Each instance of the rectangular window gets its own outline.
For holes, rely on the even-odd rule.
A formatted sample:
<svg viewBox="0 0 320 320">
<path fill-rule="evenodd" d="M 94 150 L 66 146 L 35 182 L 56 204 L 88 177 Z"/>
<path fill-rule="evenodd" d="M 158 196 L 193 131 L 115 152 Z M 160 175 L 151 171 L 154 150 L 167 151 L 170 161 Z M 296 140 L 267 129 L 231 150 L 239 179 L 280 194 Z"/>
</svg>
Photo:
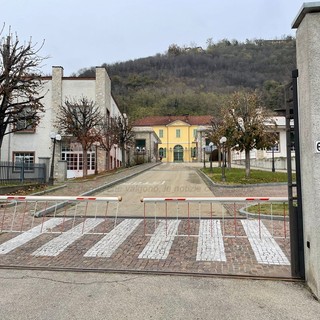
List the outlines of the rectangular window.
<svg viewBox="0 0 320 320">
<path fill-rule="evenodd" d="M 159 138 L 163 138 L 163 129 L 159 129 Z"/>
<path fill-rule="evenodd" d="M 193 137 L 196 138 L 197 134 L 197 129 L 193 129 Z"/>
<path fill-rule="evenodd" d="M 145 153 L 146 151 L 146 140 L 144 139 L 139 139 L 135 140 L 135 152 L 138 153 L 143 153 L 141 152 Z"/>
<path fill-rule="evenodd" d="M 33 152 L 13 152 L 14 171 L 16 172 L 20 172 L 22 169 L 26 172 L 33 172 L 34 170 L 34 163 L 35 153 Z"/>
<path fill-rule="evenodd" d="M 159 157 L 164 158 L 166 158 L 166 148 L 159 148 Z"/>
<path fill-rule="evenodd" d="M 25 132 L 30 133 L 35 132 L 35 126 L 33 117 L 33 113 L 30 108 L 26 107 L 18 114 L 17 122 L 15 124 L 15 130 L 22 133 Z"/>
<path fill-rule="evenodd" d="M 180 138 L 181 133 L 180 130 L 181 129 L 176 129 L 176 138 Z"/>
</svg>

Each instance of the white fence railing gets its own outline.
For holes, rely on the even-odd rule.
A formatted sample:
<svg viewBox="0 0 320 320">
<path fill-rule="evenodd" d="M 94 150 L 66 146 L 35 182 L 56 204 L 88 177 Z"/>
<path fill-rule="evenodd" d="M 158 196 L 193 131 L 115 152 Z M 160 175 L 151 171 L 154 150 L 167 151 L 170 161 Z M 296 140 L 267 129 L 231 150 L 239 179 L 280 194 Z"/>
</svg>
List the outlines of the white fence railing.
<svg viewBox="0 0 320 320">
<path fill-rule="evenodd" d="M 245 225 L 244 220 L 256 221 L 253 225 L 256 229 L 256 233 L 260 239 L 268 234 L 265 229 L 270 230 L 270 237 L 275 238 L 283 238 L 285 239 L 289 237 L 289 226 L 287 204 L 289 198 L 283 197 L 171 197 L 166 198 L 142 198 L 141 200 L 144 204 L 144 231 L 145 235 L 150 235 L 154 232 L 147 222 L 152 218 L 154 221 L 154 228 L 158 227 L 158 220 L 164 221 L 164 227 L 166 234 L 168 231 L 168 221 L 175 219 L 180 219 L 187 220 L 187 226 L 185 231 L 175 235 L 186 236 L 198 236 L 199 232 L 190 226 L 193 219 L 206 220 L 208 224 L 210 235 L 214 237 L 214 221 L 218 220 L 221 225 L 222 231 L 222 237 L 244 237 L 248 238 L 248 234 L 244 232 Z M 266 213 L 262 213 L 261 207 L 263 203 L 264 207 L 268 203 L 269 209 Z M 257 207 L 255 213 L 250 213 L 248 208 L 254 205 Z M 277 203 L 277 209 L 273 209 Z"/>
<path fill-rule="evenodd" d="M 90 233 L 85 230 L 86 219 L 93 218 L 106 221 L 111 214 L 115 219 L 115 224 L 118 215 L 119 203 L 122 199 L 121 197 L 110 197 L 56 196 L 0 196 L 0 232 L 25 232 L 46 233 L 44 232 L 59 233 L 63 232 L 68 228 L 77 224 L 81 221 L 83 224 L 82 233 Z M 100 226 L 99 232 L 94 228 L 89 230 L 92 233 L 106 233 L 106 229 Z M 114 204 L 113 208 L 109 208 L 110 203 Z"/>
</svg>

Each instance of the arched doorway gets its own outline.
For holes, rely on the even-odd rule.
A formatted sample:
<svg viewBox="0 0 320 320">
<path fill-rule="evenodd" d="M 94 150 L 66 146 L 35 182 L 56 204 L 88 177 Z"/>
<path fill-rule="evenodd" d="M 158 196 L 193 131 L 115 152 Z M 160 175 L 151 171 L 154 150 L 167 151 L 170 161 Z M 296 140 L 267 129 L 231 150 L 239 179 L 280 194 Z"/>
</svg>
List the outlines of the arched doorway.
<svg viewBox="0 0 320 320">
<path fill-rule="evenodd" d="M 174 162 L 183 162 L 183 153 L 184 151 L 182 146 L 180 145 L 176 145 L 174 148 Z"/>
</svg>

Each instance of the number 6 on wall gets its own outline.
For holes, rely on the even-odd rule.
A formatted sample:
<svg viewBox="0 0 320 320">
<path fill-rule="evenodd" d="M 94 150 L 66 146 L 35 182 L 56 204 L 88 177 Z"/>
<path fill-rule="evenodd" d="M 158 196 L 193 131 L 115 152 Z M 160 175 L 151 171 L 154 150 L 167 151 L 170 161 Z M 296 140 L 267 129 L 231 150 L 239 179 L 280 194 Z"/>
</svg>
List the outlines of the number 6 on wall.
<svg viewBox="0 0 320 320">
<path fill-rule="evenodd" d="M 320 141 L 316 141 L 316 145 L 315 143 L 316 148 L 315 152 L 318 153 L 320 153 Z"/>
</svg>

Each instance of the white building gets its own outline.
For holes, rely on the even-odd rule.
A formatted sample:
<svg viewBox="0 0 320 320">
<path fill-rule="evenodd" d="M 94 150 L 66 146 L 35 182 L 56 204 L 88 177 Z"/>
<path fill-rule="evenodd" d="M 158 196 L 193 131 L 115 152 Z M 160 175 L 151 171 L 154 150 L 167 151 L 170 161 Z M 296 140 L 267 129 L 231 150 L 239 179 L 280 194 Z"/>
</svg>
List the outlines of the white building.
<svg viewBox="0 0 320 320">
<path fill-rule="evenodd" d="M 49 167 L 53 153 L 53 139 L 49 138 L 51 132 L 59 133 L 57 128 L 56 117 L 57 112 L 60 105 L 64 104 L 66 99 L 78 99 L 85 97 L 93 101 L 100 108 L 103 115 L 111 117 L 115 117 L 122 116 L 111 94 L 111 81 L 104 67 L 96 67 L 96 77 L 89 78 L 63 77 L 63 67 L 52 67 L 52 77 L 43 77 L 43 91 L 40 93 L 45 95 L 42 101 L 45 108 L 45 112 L 38 126 L 29 130 L 22 131 L 11 134 L 5 136 L 1 149 L 0 160 L 16 162 L 22 159 L 29 164 L 43 162 Z M 68 137 L 62 137 L 61 141 L 56 140 L 54 162 L 54 178 L 59 177 L 59 161 L 66 161 L 67 165 L 67 177 L 69 178 L 82 176 L 83 163 L 81 146 Z M 109 170 L 122 165 L 122 153 L 118 146 L 114 145 L 110 152 L 108 162 L 106 158 L 106 152 L 95 147 L 88 151 L 88 174 L 92 174 L 98 171 Z"/>
<path fill-rule="evenodd" d="M 272 162 L 279 169 L 286 169 L 287 165 L 287 149 L 286 126 L 286 122 L 285 117 L 277 116 L 272 118 L 276 124 L 276 131 L 278 135 L 277 141 L 272 148 L 259 150 L 255 149 L 251 150 L 250 155 L 250 163 L 252 167 L 268 168 L 272 168 Z M 237 150 L 232 150 L 231 157 L 231 162 L 239 164 L 244 164 L 245 158 L 245 152 L 235 151 Z M 292 157 L 295 155 L 294 146 L 292 142 L 292 149 L 291 147 Z M 294 169 L 295 163 L 293 160 L 292 165 Z M 292 139 L 293 142 L 293 136 Z"/>
</svg>

